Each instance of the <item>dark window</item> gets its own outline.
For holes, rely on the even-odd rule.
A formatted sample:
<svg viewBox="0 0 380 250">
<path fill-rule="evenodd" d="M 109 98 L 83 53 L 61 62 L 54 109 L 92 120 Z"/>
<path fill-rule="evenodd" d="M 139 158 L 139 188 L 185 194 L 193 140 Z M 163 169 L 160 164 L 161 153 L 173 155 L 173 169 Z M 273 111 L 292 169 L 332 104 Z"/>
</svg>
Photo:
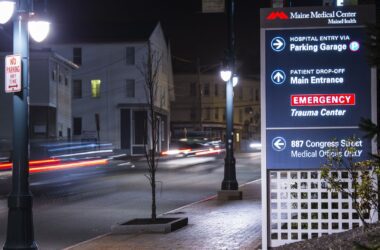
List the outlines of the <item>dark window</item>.
<svg viewBox="0 0 380 250">
<path fill-rule="evenodd" d="M 73 48 L 73 62 L 76 64 L 80 66 L 82 63 L 82 49 L 80 48 Z"/>
<path fill-rule="evenodd" d="M 126 64 L 129 65 L 134 65 L 135 63 L 135 48 L 133 47 L 126 47 Z"/>
<path fill-rule="evenodd" d="M 239 90 L 239 99 L 242 100 L 243 98 L 243 87 L 240 87 Z"/>
<path fill-rule="evenodd" d="M 78 80 L 78 79 L 73 81 L 73 98 L 78 99 L 78 98 L 82 98 L 82 80 Z"/>
<path fill-rule="evenodd" d="M 214 116 L 215 120 L 219 120 L 219 109 L 215 109 L 215 111 Z"/>
<path fill-rule="evenodd" d="M 205 96 L 209 96 L 210 94 L 210 84 L 209 83 L 205 83 L 204 85 L 204 89 L 203 94 Z"/>
<path fill-rule="evenodd" d="M 68 86 L 68 79 L 69 78 L 65 77 L 65 86 Z"/>
<path fill-rule="evenodd" d="M 196 96 L 196 84 L 197 83 L 194 82 L 190 83 L 190 96 Z"/>
<path fill-rule="evenodd" d="M 133 79 L 127 79 L 126 82 L 126 97 L 132 98 L 135 97 L 135 80 Z"/>
<path fill-rule="evenodd" d="M 74 117 L 73 120 L 73 124 L 74 132 L 73 130 L 74 135 L 81 135 L 82 131 L 82 118 L 80 117 Z"/>
<path fill-rule="evenodd" d="M 215 84 L 215 90 L 214 95 L 217 97 L 219 94 L 219 88 L 218 84 Z"/>
</svg>

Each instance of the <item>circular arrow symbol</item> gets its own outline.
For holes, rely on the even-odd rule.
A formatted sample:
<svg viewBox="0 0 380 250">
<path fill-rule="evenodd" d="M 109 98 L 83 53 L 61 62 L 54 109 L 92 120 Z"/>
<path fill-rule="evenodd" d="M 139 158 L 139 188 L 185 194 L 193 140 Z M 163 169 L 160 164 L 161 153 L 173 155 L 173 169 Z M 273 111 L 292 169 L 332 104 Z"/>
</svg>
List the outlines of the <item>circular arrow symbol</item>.
<svg viewBox="0 0 380 250">
<path fill-rule="evenodd" d="M 278 85 L 282 84 L 284 83 L 286 79 L 286 75 L 284 71 L 280 70 L 276 70 L 272 72 L 271 77 L 272 82 Z"/>
<path fill-rule="evenodd" d="M 276 151 L 283 151 L 286 147 L 286 140 L 282 137 L 275 137 L 272 141 L 272 148 Z"/>
<path fill-rule="evenodd" d="M 274 51 L 279 52 L 283 50 L 284 50 L 286 44 L 284 39 L 281 37 L 276 37 L 272 39 L 271 43 L 271 47 Z"/>
</svg>

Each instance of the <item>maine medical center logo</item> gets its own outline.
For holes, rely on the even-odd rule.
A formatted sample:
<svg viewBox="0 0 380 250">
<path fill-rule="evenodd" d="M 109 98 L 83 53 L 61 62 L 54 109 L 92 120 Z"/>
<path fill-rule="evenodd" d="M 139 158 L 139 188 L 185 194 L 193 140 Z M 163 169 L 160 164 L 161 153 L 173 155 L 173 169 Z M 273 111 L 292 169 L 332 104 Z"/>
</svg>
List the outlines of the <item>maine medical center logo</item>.
<svg viewBox="0 0 380 250">
<path fill-rule="evenodd" d="M 285 11 L 273 11 L 268 14 L 266 18 L 268 20 L 308 20 L 312 19 L 327 20 L 328 24 L 357 24 L 357 12 L 355 11 L 331 10 L 333 11 L 311 11 L 307 12 L 297 11 L 288 11 L 288 13 Z"/>
</svg>

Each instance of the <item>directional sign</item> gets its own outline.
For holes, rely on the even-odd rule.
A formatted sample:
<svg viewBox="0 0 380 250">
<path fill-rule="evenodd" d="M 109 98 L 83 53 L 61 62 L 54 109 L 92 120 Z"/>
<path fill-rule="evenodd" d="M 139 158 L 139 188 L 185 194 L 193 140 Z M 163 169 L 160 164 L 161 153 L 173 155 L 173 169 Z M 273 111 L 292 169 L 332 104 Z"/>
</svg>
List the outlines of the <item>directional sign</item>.
<svg viewBox="0 0 380 250">
<path fill-rule="evenodd" d="M 375 100 L 372 93 L 376 93 L 373 72 L 367 60 L 368 51 L 364 44 L 367 36 L 365 25 L 353 25 L 354 21 L 363 22 L 364 11 L 359 15 L 358 9 L 365 8 L 343 7 L 338 9 L 286 8 L 277 10 L 285 13 L 290 19 L 276 19 L 266 18 L 272 14 L 273 8 L 262 13 L 262 19 L 268 29 L 263 30 L 262 50 L 265 51 L 262 70 L 264 96 L 265 127 L 261 134 L 265 138 L 266 152 L 266 169 L 319 169 L 326 158 L 324 151 L 317 148 L 312 148 L 312 144 L 320 145 L 329 144 L 334 137 L 338 140 L 344 140 L 356 134 L 361 136 L 358 126 L 362 117 L 376 119 L 373 117 Z M 362 137 L 357 160 L 364 160 L 372 151 L 372 144 Z M 311 22 L 321 23 L 321 19 L 327 19 L 328 23 L 319 27 L 315 25 L 307 26 Z M 308 146 L 296 147 L 297 142 L 302 144 L 307 142 Z M 297 20 L 307 18 L 308 23 L 302 23 Z M 334 13 L 333 18 L 328 18 L 326 13 Z M 343 25 L 336 26 L 337 22 Z M 367 13 L 372 11 L 368 8 Z"/>
<path fill-rule="evenodd" d="M 286 140 L 282 137 L 275 137 L 272 141 L 272 148 L 276 151 L 283 151 L 286 147 Z"/>
<path fill-rule="evenodd" d="M 277 37 L 273 38 L 271 42 L 271 46 L 274 51 L 279 52 L 285 49 L 286 45 L 285 40 L 281 37 Z"/>
<path fill-rule="evenodd" d="M 22 73 L 21 66 L 21 56 L 19 55 L 7 55 L 5 59 L 5 91 L 6 93 L 19 92 L 21 91 L 21 71 Z"/>
<path fill-rule="evenodd" d="M 276 70 L 272 72 L 271 78 L 272 82 L 276 84 L 280 84 L 284 83 L 286 79 L 286 75 L 284 71 L 280 70 Z"/>
</svg>

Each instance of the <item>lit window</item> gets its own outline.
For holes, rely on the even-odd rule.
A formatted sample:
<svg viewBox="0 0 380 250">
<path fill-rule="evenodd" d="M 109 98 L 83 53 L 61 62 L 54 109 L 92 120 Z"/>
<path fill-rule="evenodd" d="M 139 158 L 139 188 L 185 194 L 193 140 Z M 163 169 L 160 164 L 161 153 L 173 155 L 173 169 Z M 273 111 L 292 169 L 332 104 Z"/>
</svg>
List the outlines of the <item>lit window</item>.
<svg viewBox="0 0 380 250">
<path fill-rule="evenodd" d="M 91 80 L 91 92 L 92 98 L 100 98 L 100 92 L 101 80 Z"/>
</svg>

